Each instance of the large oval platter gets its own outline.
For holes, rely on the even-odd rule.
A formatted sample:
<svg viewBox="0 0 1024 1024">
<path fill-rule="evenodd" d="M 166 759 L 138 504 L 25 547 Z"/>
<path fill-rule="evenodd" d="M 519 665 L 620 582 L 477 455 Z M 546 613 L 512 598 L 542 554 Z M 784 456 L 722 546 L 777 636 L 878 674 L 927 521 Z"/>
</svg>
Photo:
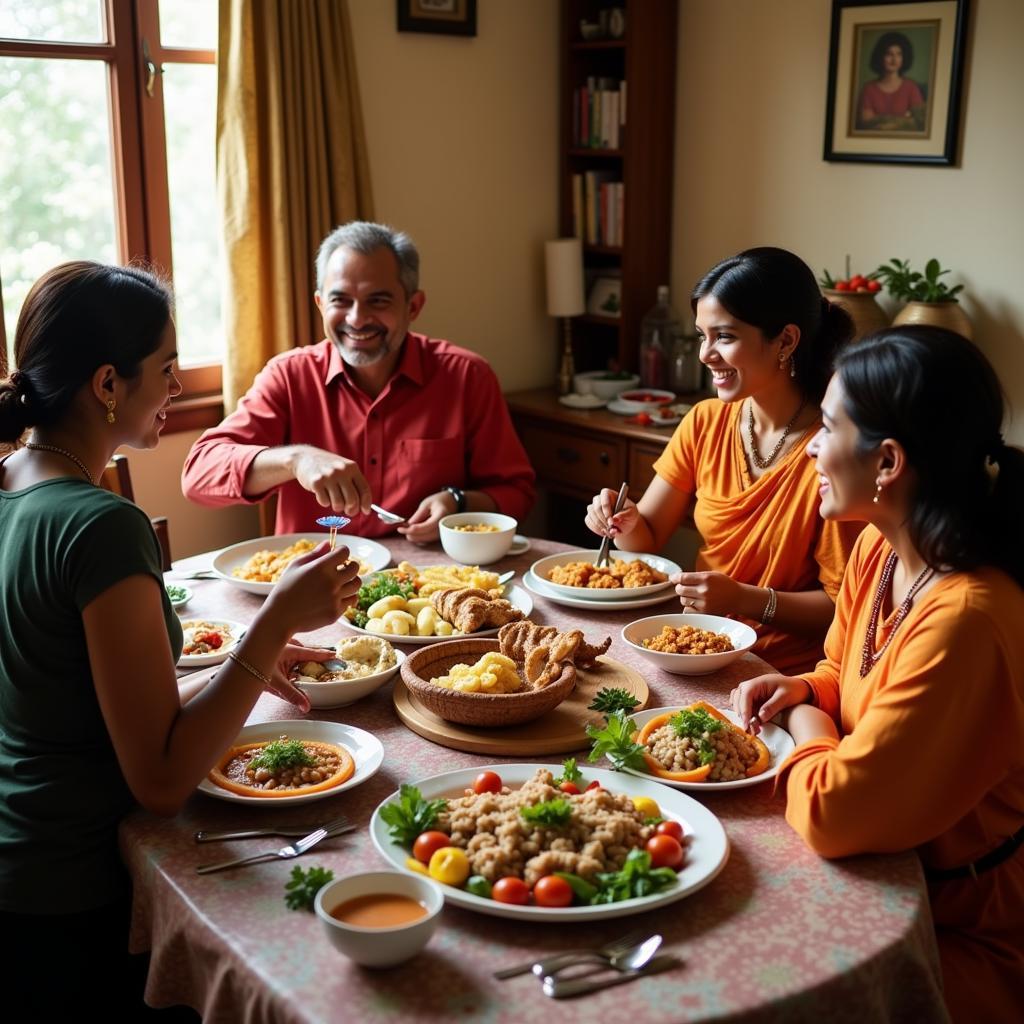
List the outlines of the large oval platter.
<svg viewBox="0 0 1024 1024">
<path fill-rule="evenodd" d="M 685 863 L 673 887 L 657 894 L 610 904 L 561 908 L 511 905 L 480 897 L 448 885 L 442 886 L 446 902 L 487 915 L 533 921 L 587 921 L 618 917 L 647 911 L 679 900 L 710 883 L 727 863 L 729 852 L 729 843 L 722 824 L 713 813 L 695 800 L 655 782 L 605 770 L 586 767 L 582 770 L 587 781 L 595 779 L 612 793 L 625 793 L 631 797 L 648 796 L 657 801 L 665 817 L 685 823 L 685 830 L 690 836 Z M 479 773 L 490 768 L 500 775 L 504 783 L 514 788 L 531 779 L 539 767 L 557 771 L 557 766 L 536 764 L 497 764 L 443 773 L 415 783 L 425 800 L 462 796 L 465 789 L 470 788 Z M 392 841 L 381 815 L 382 807 L 399 799 L 396 791 L 376 808 L 370 823 L 371 838 L 378 851 L 397 870 L 408 872 L 405 862 L 410 852 Z"/>
</svg>

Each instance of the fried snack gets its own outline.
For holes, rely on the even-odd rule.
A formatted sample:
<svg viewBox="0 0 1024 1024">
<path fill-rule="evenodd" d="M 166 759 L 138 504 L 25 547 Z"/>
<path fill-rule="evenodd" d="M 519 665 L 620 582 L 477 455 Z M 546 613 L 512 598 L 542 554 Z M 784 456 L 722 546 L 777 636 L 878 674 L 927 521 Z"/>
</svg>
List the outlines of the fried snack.
<svg viewBox="0 0 1024 1024">
<path fill-rule="evenodd" d="M 658 571 L 642 560 L 635 559 L 627 563 L 621 559 L 612 559 L 607 567 L 598 567 L 593 563 L 578 561 L 554 567 L 548 575 L 549 581 L 565 586 L 598 589 L 637 588 L 665 582 L 668 578 L 667 574 Z"/>
<path fill-rule="evenodd" d="M 404 560 L 391 573 L 398 578 L 410 580 L 415 585 L 417 596 L 427 597 L 438 591 L 456 589 L 478 589 L 486 591 L 490 598 L 500 598 L 504 590 L 503 586 L 498 583 L 498 574 L 475 566 L 449 565 L 440 565 L 417 567 Z"/>
<path fill-rule="evenodd" d="M 652 651 L 675 654 L 700 655 L 728 652 L 734 650 L 734 646 L 729 636 L 688 625 L 680 628 L 665 625 L 659 635 L 642 640 L 642 646 Z"/>
<path fill-rule="evenodd" d="M 499 632 L 498 637 L 500 650 L 522 668 L 523 675 L 533 688 L 539 689 L 551 683 L 561 675 L 565 662 L 571 662 L 581 667 L 592 665 L 595 658 L 607 650 L 611 642 L 610 636 L 600 647 L 586 644 L 581 630 L 561 632 L 550 626 L 540 626 L 529 620 L 507 624 Z"/>
<path fill-rule="evenodd" d="M 523 612 L 505 599 L 491 599 L 485 590 L 476 589 L 450 590 L 435 591 L 430 597 L 433 606 L 440 616 L 466 634 L 483 629 L 498 627 L 523 618 Z"/>
</svg>

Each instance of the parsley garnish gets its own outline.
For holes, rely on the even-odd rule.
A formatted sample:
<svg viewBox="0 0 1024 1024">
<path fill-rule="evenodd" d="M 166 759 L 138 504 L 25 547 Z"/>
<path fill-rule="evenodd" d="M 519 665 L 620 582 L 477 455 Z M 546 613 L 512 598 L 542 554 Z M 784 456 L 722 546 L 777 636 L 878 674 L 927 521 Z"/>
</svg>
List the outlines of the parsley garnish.
<svg viewBox="0 0 1024 1024">
<path fill-rule="evenodd" d="M 368 619 L 366 612 L 378 599 L 393 595 L 399 595 L 407 599 L 415 596 L 415 585 L 411 580 L 399 578 L 394 573 L 383 573 L 371 579 L 360 587 L 355 605 L 346 610 L 345 616 L 359 628 L 365 628 Z"/>
<path fill-rule="evenodd" d="M 702 708 L 683 709 L 671 718 L 669 723 L 677 736 L 690 738 L 697 750 L 702 766 L 713 763 L 716 757 L 716 750 L 709 740 L 710 735 L 722 730 L 726 725 Z"/>
<path fill-rule="evenodd" d="M 524 806 L 520 808 L 520 815 L 527 823 L 551 827 L 561 827 L 568 823 L 572 812 L 572 807 L 568 800 L 558 798 L 531 806 Z"/>
<path fill-rule="evenodd" d="M 596 876 L 596 884 L 598 891 L 591 899 L 592 904 L 612 903 L 632 898 L 652 895 L 675 883 L 677 876 L 674 870 L 668 867 L 651 868 L 651 855 L 644 850 L 634 849 L 628 854 L 622 869 L 616 872 L 601 873 Z"/>
<path fill-rule="evenodd" d="M 553 780 L 553 785 L 557 787 L 563 783 L 568 782 L 576 784 L 584 781 L 582 773 L 578 768 L 576 758 L 569 758 L 564 761 L 562 766 L 563 770 L 561 775 Z"/>
<path fill-rule="evenodd" d="M 312 867 L 307 871 L 303 871 L 302 867 L 294 866 L 291 873 L 291 880 L 285 884 L 286 893 L 285 898 L 286 905 L 292 910 L 308 909 L 312 910 L 317 892 L 325 885 L 333 880 L 334 876 L 331 870 L 318 866 Z"/>
<path fill-rule="evenodd" d="M 607 719 L 610 715 L 618 711 L 629 713 L 641 703 L 633 695 L 623 688 L 613 688 L 605 687 L 598 691 L 592 703 L 588 705 L 587 709 L 603 713 Z"/>
<path fill-rule="evenodd" d="M 299 740 L 282 739 L 271 742 L 258 754 L 250 760 L 249 767 L 254 769 L 265 768 L 273 774 L 277 774 L 281 770 L 288 767 L 315 765 L 315 761 Z"/>
<path fill-rule="evenodd" d="M 594 762 L 606 755 L 614 770 L 621 770 L 626 767 L 645 770 L 646 764 L 643 755 L 645 749 L 643 745 L 634 742 L 633 737 L 637 731 L 636 723 L 622 711 L 617 711 L 608 716 L 604 729 L 588 725 L 586 731 L 589 738 L 594 741 L 592 750 L 588 758 L 588 762 Z"/>
<path fill-rule="evenodd" d="M 389 827 L 388 831 L 394 843 L 409 847 L 422 832 L 430 830 L 435 823 L 440 812 L 447 808 L 447 802 L 444 798 L 426 802 L 417 787 L 407 784 L 401 784 L 398 803 L 386 804 L 381 810 L 381 817 Z"/>
</svg>

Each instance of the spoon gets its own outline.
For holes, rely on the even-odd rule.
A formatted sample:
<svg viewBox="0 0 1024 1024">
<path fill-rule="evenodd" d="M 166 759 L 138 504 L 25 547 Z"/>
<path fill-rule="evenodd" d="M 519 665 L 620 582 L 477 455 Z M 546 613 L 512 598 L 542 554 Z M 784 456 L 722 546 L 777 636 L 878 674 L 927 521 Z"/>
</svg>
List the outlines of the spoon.
<svg viewBox="0 0 1024 1024">
<path fill-rule="evenodd" d="M 554 998 L 564 998 L 586 994 L 672 969 L 681 965 L 682 961 L 673 955 L 657 956 L 644 966 L 636 969 L 619 972 L 596 979 L 589 976 L 568 979 L 558 978 L 545 978 L 542 989 L 545 995 Z"/>
<path fill-rule="evenodd" d="M 382 521 L 390 525 L 396 525 L 405 522 L 405 518 L 387 510 L 375 504 L 371 504 L 371 509 L 378 517 Z"/>
<path fill-rule="evenodd" d="M 614 954 L 607 956 L 596 950 L 578 956 L 571 961 L 560 964 L 553 970 L 544 972 L 543 965 L 534 966 L 535 974 L 539 966 L 544 974 L 544 983 L 546 987 L 556 980 L 555 976 L 563 969 L 580 964 L 597 963 L 603 967 L 607 966 L 624 973 L 638 970 L 646 965 L 655 955 L 663 942 L 663 937 L 658 933 L 635 945 Z"/>
<path fill-rule="evenodd" d="M 516 570 L 510 570 L 503 573 L 498 576 L 498 584 L 503 585 L 512 579 L 516 574 Z"/>
</svg>

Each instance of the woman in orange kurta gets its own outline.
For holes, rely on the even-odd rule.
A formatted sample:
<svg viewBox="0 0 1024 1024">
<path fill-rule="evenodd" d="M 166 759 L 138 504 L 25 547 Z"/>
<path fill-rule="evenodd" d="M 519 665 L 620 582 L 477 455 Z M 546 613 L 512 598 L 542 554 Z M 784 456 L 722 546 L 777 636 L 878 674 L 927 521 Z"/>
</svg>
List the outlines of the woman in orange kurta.
<svg viewBox="0 0 1024 1024">
<path fill-rule="evenodd" d="M 691 300 L 701 341 L 700 360 L 709 367 L 719 398 L 700 403 L 684 419 L 655 466 L 656 477 L 638 504 L 628 500 L 620 512 L 612 516 L 616 493 L 606 489 L 593 499 L 585 521 L 595 533 L 612 536 L 621 551 L 659 551 L 684 517 L 695 496 L 695 522 L 704 542 L 695 570 L 672 577 L 684 608 L 743 619 L 754 625 L 760 635 L 753 650 L 783 672 L 809 670 L 819 658 L 845 564 L 860 526 L 822 523 L 818 515 L 816 474 L 799 453 L 820 423 L 818 409 L 837 349 L 851 337 L 852 325 L 845 311 L 823 299 L 810 269 L 796 255 L 774 247 L 747 250 L 718 264 L 696 285 Z"/>
<path fill-rule="evenodd" d="M 948 1004 L 954 1020 L 1001 1022 L 1019 1019 L 1024 978 L 1024 706 L 1024 452 L 1005 446 L 999 432 L 1004 407 L 995 374 L 978 349 L 957 335 L 928 327 L 876 334 L 843 354 L 823 402 L 824 427 L 808 448 L 822 481 L 822 515 L 830 519 L 867 518 L 872 525 L 861 535 L 847 569 L 822 662 L 803 676 L 763 676 L 740 685 L 733 694 L 734 707 L 754 729 L 785 708 L 797 747 L 779 776 L 787 791 L 787 820 L 823 856 L 917 849 L 928 881 Z"/>
</svg>

